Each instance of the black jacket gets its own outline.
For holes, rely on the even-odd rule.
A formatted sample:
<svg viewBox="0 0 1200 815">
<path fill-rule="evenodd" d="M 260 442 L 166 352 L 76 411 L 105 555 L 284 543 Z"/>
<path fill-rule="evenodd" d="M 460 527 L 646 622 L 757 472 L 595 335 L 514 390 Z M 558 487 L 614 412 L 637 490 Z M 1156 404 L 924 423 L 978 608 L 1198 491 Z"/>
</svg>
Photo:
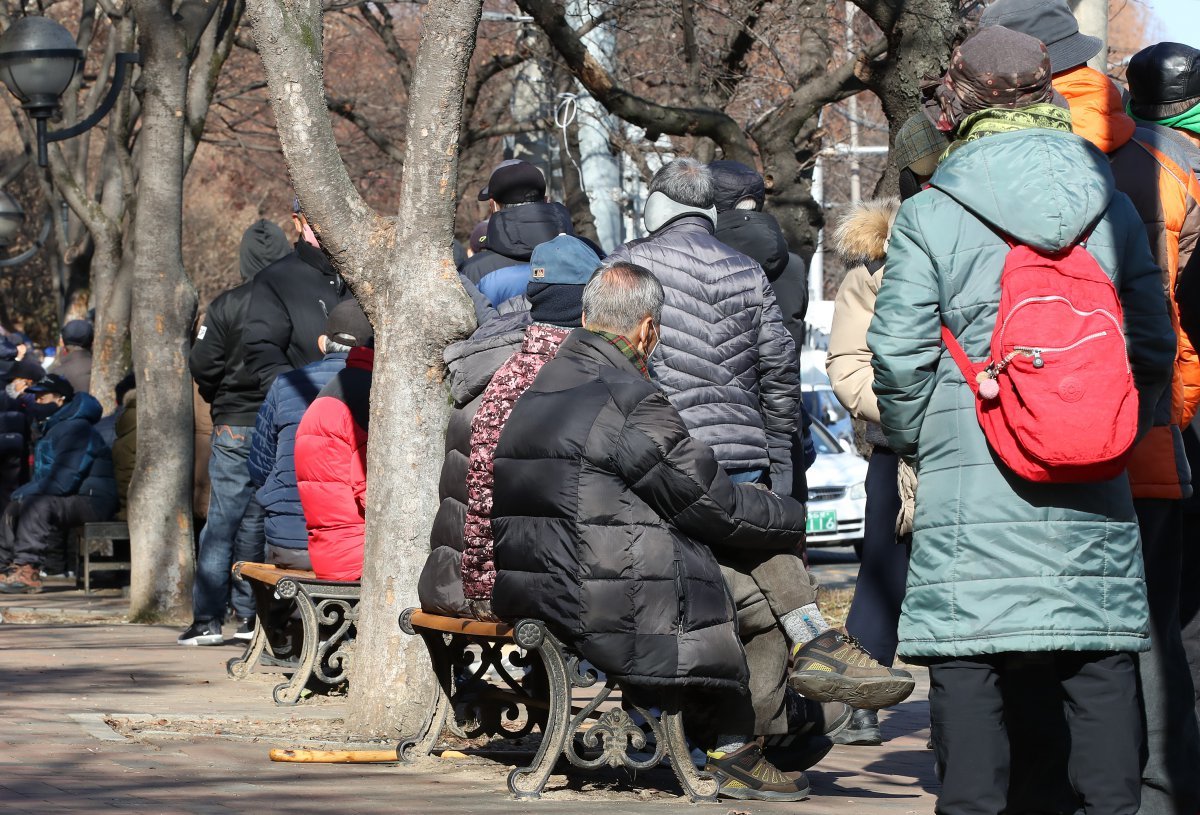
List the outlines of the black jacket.
<svg viewBox="0 0 1200 815">
<path fill-rule="evenodd" d="M 266 391 L 246 367 L 246 352 L 244 331 L 250 310 L 253 279 L 223 293 L 211 302 L 189 357 L 189 368 L 202 398 L 210 404 L 213 424 L 253 427 Z"/>
<path fill-rule="evenodd" d="M 500 210 L 491 216 L 488 227 L 487 248 L 470 258 L 462 268 L 461 274 L 474 285 L 496 306 L 512 297 L 524 294 L 529 278 L 528 264 L 535 247 L 563 233 L 573 236 L 574 232 L 569 211 L 562 204 L 550 202 L 538 202 Z"/>
<path fill-rule="evenodd" d="M 757 261 L 762 267 L 775 293 L 785 326 L 793 338 L 798 350 L 802 347 L 805 334 L 805 318 L 808 302 L 807 270 L 803 259 L 790 251 L 781 229 L 773 215 L 757 211 L 732 209 L 718 213 L 715 237 L 723 243 Z"/>
<path fill-rule="evenodd" d="M 605 674 L 636 684 L 744 687 L 748 672 L 737 632 L 734 606 L 710 546 L 791 550 L 804 539 L 804 506 L 748 485 L 733 485 L 707 446 L 695 441 L 665 395 L 643 377 L 616 347 L 587 329 L 576 329 L 515 405 L 494 454 L 495 487 L 492 518 L 497 572 L 492 609 L 510 622 L 525 617 L 541 619 Z"/>
<path fill-rule="evenodd" d="M 327 315 L 341 300 L 351 296 L 345 283 L 322 251 L 300 240 L 295 251 L 267 267 L 254 278 L 249 312 L 243 333 L 247 371 L 259 382 L 259 392 L 264 395 L 279 374 L 314 362 L 322 357 L 316 341 L 324 331 Z"/>
</svg>

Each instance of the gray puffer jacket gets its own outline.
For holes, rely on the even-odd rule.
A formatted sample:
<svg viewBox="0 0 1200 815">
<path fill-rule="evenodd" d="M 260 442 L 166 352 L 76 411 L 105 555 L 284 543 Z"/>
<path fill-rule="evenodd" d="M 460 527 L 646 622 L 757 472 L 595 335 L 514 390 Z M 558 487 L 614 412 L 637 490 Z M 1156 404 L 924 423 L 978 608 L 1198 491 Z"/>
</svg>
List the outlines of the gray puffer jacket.
<svg viewBox="0 0 1200 815">
<path fill-rule="evenodd" d="M 701 215 L 686 215 L 670 222 L 646 239 L 631 242 L 613 252 L 605 262 L 628 261 L 650 269 L 666 290 L 660 344 L 651 359 L 652 373 L 695 438 L 711 447 L 726 471 L 770 469 L 773 491 L 788 496 L 792 487 L 791 438 L 798 426 L 800 391 L 796 347 L 784 324 L 774 293 L 760 264 L 715 239 L 711 221 Z"/>
</svg>

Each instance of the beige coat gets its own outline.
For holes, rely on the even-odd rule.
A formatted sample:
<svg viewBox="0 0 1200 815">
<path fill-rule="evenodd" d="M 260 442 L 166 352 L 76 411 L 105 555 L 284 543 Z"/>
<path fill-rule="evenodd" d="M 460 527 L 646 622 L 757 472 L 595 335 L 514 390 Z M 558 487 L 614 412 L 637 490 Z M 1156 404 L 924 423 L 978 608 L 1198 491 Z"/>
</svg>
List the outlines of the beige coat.
<svg viewBox="0 0 1200 815">
<path fill-rule="evenodd" d="M 880 422 L 879 410 L 872 386 L 871 354 L 866 341 L 867 330 L 873 317 L 875 300 L 883 277 L 883 261 L 886 255 L 888 232 L 899 205 L 895 198 L 862 203 L 838 225 L 834 234 L 834 246 L 848 264 L 854 263 L 840 286 L 836 297 L 826 365 L 834 393 L 855 419 L 876 424 Z"/>
<path fill-rule="evenodd" d="M 874 375 L 866 337 L 874 312 L 876 298 L 883 278 L 888 236 L 899 206 L 895 198 L 863 203 L 839 223 L 834 235 L 834 245 L 845 261 L 853 264 L 840 286 L 836 297 L 826 365 L 835 395 L 857 421 L 878 425 L 880 421 L 878 404 L 873 388 Z M 908 464 L 901 461 L 898 483 L 902 508 L 897 520 L 897 534 L 903 537 L 911 534 L 915 500 L 916 475 Z M 874 435 L 868 428 L 868 440 Z"/>
</svg>

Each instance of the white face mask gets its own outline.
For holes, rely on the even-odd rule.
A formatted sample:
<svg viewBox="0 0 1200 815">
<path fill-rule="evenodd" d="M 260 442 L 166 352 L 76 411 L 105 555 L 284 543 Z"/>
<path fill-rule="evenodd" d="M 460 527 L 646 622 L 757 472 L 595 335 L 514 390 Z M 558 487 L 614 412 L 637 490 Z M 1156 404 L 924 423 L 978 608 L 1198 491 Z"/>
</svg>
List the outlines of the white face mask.
<svg viewBox="0 0 1200 815">
<path fill-rule="evenodd" d="M 21 391 L 17 388 L 16 384 L 10 382 L 5 389 L 6 394 L 13 399 L 17 399 L 21 395 Z"/>
</svg>

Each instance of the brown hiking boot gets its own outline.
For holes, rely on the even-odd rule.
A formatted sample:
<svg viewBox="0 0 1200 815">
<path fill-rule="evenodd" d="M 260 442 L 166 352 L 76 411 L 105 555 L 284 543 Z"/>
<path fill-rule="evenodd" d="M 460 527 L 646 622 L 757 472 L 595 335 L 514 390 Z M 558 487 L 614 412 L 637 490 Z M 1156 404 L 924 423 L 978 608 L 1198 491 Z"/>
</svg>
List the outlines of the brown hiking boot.
<svg viewBox="0 0 1200 815">
<path fill-rule="evenodd" d="M 29 593 L 40 593 L 42 589 L 42 583 L 37 567 L 28 564 L 16 565 L 0 581 L 0 592 L 12 594 Z"/>
<path fill-rule="evenodd" d="M 720 783 L 718 795 L 743 800 L 786 801 L 799 801 L 808 797 L 811 788 L 804 773 L 783 773 L 770 763 L 764 756 L 758 741 L 752 741 L 737 750 L 728 753 L 712 751 L 708 752 L 704 771 L 714 775 Z"/>
<path fill-rule="evenodd" d="M 851 637 L 832 629 L 794 650 L 794 667 L 789 677 L 790 686 L 805 697 L 821 702 L 843 702 L 857 709 L 875 710 L 896 705 L 908 697 L 915 687 L 915 681 L 907 671 L 882 666 Z"/>
</svg>

